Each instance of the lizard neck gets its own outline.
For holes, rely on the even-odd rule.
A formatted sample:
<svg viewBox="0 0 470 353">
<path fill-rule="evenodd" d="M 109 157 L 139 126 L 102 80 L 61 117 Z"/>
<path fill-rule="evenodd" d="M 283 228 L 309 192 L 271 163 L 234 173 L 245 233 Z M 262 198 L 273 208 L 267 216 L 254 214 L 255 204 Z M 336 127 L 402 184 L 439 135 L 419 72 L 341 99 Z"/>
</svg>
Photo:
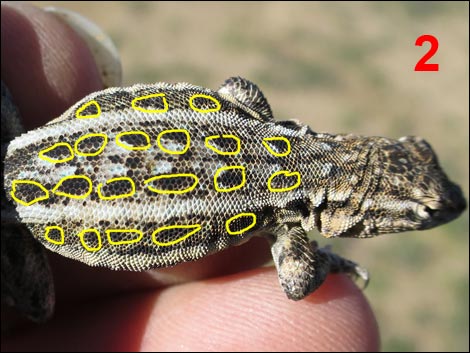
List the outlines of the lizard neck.
<svg viewBox="0 0 470 353">
<path fill-rule="evenodd" d="M 369 138 L 353 135 L 340 135 L 318 134 L 314 136 L 306 136 L 305 143 L 305 149 L 309 151 L 305 158 L 304 184 L 305 190 L 309 200 L 309 208 L 312 215 L 310 223 L 311 228 L 315 227 L 326 236 L 337 236 L 349 230 L 347 225 L 356 224 L 361 214 L 360 210 L 365 200 L 370 199 L 375 192 L 380 178 L 380 159 L 373 141 Z"/>
</svg>

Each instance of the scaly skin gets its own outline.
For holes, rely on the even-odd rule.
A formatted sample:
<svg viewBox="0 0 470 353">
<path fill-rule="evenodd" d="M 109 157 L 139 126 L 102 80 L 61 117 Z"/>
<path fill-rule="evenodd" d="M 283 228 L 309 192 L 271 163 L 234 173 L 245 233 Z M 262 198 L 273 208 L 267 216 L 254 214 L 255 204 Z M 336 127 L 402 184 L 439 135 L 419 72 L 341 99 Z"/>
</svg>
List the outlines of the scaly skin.
<svg viewBox="0 0 470 353">
<path fill-rule="evenodd" d="M 10 206 L 3 216 L 1 225 L 24 224 L 34 237 L 50 250 L 93 266 L 140 271 L 195 260 L 244 241 L 255 235 L 265 235 L 272 243 L 272 253 L 282 287 L 290 299 L 301 299 L 319 287 L 329 272 L 343 272 L 367 278 L 367 272 L 356 264 L 309 242 L 306 232 L 316 227 L 325 237 L 369 237 L 379 234 L 431 228 L 456 218 L 466 207 L 460 188 L 450 181 L 440 167 L 432 148 L 422 138 L 404 137 L 398 140 L 376 137 L 315 133 L 307 126 L 291 121 L 275 121 L 265 97 L 255 84 L 240 78 L 229 78 L 217 92 L 193 85 L 161 83 L 103 90 L 89 95 L 45 126 L 18 136 L 9 143 L 5 158 L 4 190 Z"/>
</svg>

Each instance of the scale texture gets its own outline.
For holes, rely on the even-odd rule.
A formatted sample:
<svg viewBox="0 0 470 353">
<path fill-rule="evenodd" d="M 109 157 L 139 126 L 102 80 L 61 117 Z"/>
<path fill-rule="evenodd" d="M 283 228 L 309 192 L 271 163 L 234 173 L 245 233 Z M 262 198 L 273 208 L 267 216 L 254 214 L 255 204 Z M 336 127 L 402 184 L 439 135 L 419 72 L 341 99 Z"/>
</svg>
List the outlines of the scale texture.
<svg viewBox="0 0 470 353">
<path fill-rule="evenodd" d="M 345 134 L 337 135 L 314 132 L 307 126 L 295 121 L 275 121 L 265 97 L 254 83 L 235 76 L 227 80 L 217 92 L 185 83 L 140 85 L 124 88 L 111 88 L 89 95 L 47 125 L 16 137 L 7 147 L 4 169 L 4 191 L 12 207 L 3 215 L 2 224 L 22 224 L 48 249 L 90 265 L 140 271 L 195 260 L 246 240 L 254 235 L 264 235 L 272 242 L 272 252 L 282 286 L 290 299 L 301 299 L 318 287 L 329 272 L 343 272 L 368 278 L 365 270 L 308 240 L 306 232 L 316 228 L 326 237 L 369 237 L 379 234 L 431 228 L 454 219 L 464 210 L 465 204 L 460 188 L 450 181 L 442 170 L 430 145 L 419 137 L 403 137 L 398 140 Z"/>
</svg>

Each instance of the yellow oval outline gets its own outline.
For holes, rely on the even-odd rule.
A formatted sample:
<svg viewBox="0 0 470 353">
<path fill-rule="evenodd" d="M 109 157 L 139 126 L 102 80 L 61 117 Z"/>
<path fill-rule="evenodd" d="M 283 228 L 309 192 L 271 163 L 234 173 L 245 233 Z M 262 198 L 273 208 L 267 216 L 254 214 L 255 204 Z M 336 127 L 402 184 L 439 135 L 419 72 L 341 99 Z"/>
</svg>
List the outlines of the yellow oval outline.
<svg viewBox="0 0 470 353">
<path fill-rule="evenodd" d="M 126 132 L 122 132 L 116 135 L 115 140 L 117 145 L 127 150 L 146 150 L 151 147 L 150 138 L 148 134 L 142 131 L 134 130 Z M 132 134 L 139 134 L 143 135 L 146 139 L 147 143 L 147 145 L 140 147 L 133 147 L 135 146 L 130 147 L 117 139 L 121 138 L 120 137 L 127 135 L 131 135 Z"/>
<path fill-rule="evenodd" d="M 102 133 L 90 133 L 83 136 L 82 136 L 75 141 L 74 146 L 75 153 L 80 156 L 87 156 L 85 157 L 91 156 L 91 157 L 99 155 L 103 151 L 106 146 L 108 142 L 108 137 L 106 134 Z M 85 153 L 79 152 L 78 148 L 78 144 L 83 140 L 90 137 L 94 137 L 95 136 L 99 136 L 104 138 L 103 144 L 102 145 L 96 152 L 90 153 Z"/>
<path fill-rule="evenodd" d="M 192 177 L 195 181 L 193 185 L 192 184 L 188 189 L 172 191 L 174 190 L 166 190 L 162 191 L 162 190 L 155 189 L 151 186 L 148 186 L 149 190 L 160 194 L 181 194 L 192 191 L 197 185 L 199 181 L 198 177 L 194 174 L 188 173 L 180 173 L 176 174 L 166 174 L 152 177 L 144 181 L 144 185 L 146 185 L 151 182 L 155 180 L 162 179 L 167 179 L 175 177 Z"/>
<path fill-rule="evenodd" d="M 72 176 L 67 176 L 62 178 L 51 191 L 52 192 L 56 195 L 60 196 L 69 197 L 75 199 L 84 199 L 91 194 L 92 190 L 92 182 L 90 178 L 85 175 L 70 175 Z M 79 196 L 70 194 L 60 191 L 56 191 L 62 184 L 65 181 L 69 179 L 83 179 L 87 181 L 89 185 L 89 190 L 84 194 Z"/>
<path fill-rule="evenodd" d="M 255 226 L 256 224 L 256 214 L 252 213 L 240 213 L 228 219 L 225 223 L 225 227 L 227 231 L 228 234 L 232 235 L 236 235 L 244 233 Z M 243 217 L 244 216 L 249 216 L 253 218 L 253 223 L 239 231 L 231 231 L 229 226 L 231 222 L 239 218 Z"/>
<path fill-rule="evenodd" d="M 220 110 L 221 109 L 221 105 L 219 101 L 215 98 L 211 96 L 203 94 L 196 94 L 189 98 L 189 104 L 190 108 L 197 112 L 203 113 L 216 112 Z M 196 108 L 193 103 L 194 98 L 205 98 L 210 100 L 216 104 L 216 108 L 210 108 L 205 110 L 203 109 Z"/>
<path fill-rule="evenodd" d="M 152 240 L 156 245 L 163 246 L 171 246 L 183 241 L 190 236 L 194 234 L 202 229 L 202 227 L 199 223 L 194 225 L 176 225 L 160 227 L 152 233 Z M 170 229 L 174 229 L 177 228 L 182 229 L 195 228 L 195 229 L 190 232 L 182 237 L 172 241 L 170 241 L 166 243 L 160 242 L 156 240 L 156 234 L 164 230 Z"/>
<path fill-rule="evenodd" d="M 130 244 L 135 243 L 139 241 L 143 238 L 143 232 L 139 230 L 135 229 L 109 229 L 104 232 L 107 234 L 108 241 L 110 245 L 119 245 Z M 129 240 L 117 241 L 113 241 L 111 238 L 111 234 L 112 232 L 116 232 L 135 233 L 139 233 L 139 237 L 135 239 Z"/>
<path fill-rule="evenodd" d="M 102 243 L 101 236 L 98 230 L 93 228 L 88 228 L 90 229 L 85 229 L 83 230 L 77 235 L 80 239 L 80 241 L 83 247 L 90 252 L 95 252 L 101 249 L 102 247 Z M 95 232 L 97 235 L 98 243 L 98 247 L 96 248 L 92 248 L 87 245 L 84 241 L 83 235 L 88 232 Z"/>
<path fill-rule="evenodd" d="M 24 206 L 29 206 L 35 203 L 49 198 L 49 191 L 42 185 L 38 182 L 31 180 L 13 180 L 12 185 L 12 189 L 10 192 L 10 194 L 14 201 L 15 201 L 19 203 Z M 36 198 L 29 202 L 25 202 L 21 200 L 15 196 L 16 188 L 17 183 L 18 184 L 31 184 L 39 187 L 45 194 L 44 196 Z"/>
<path fill-rule="evenodd" d="M 290 191 L 300 186 L 301 182 L 301 176 L 299 172 L 291 172 L 283 170 L 284 171 L 279 171 L 274 173 L 269 177 L 267 182 L 268 190 L 272 192 L 281 192 Z M 284 176 L 289 177 L 295 175 L 296 175 L 298 179 L 296 183 L 294 185 L 284 188 L 277 189 L 272 187 L 271 184 L 273 178 L 278 175 L 286 175 Z"/>
<path fill-rule="evenodd" d="M 287 138 L 280 136 L 278 137 L 271 137 L 263 138 L 262 144 L 263 144 L 268 151 L 268 152 L 277 157 L 284 157 L 288 155 L 291 151 L 291 147 L 290 142 Z M 266 141 L 275 141 L 278 140 L 286 142 L 287 146 L 287 151 L 282 153 L 278 153 L 273 150 Z"/>
<path fill-rule="evenodd" d="M 83 105 L 79 108 L 77 110 L 75 114 L 76 118 L 79 119 L 87 119 L 96 118 L 100 116 L 101 114 L 101 108 L 99 104 L 96 100 L 91 100 Z M 95 114 L 85 116 L 81 116 L 80 113 L 90 106 L 90 105 L 94 104 L 95 105 L 97 109 L 97 113 Z"/>
<path fill-rule="evenodd" d="M 99 198 L 103 200 L 111 200 L 121 198 L 129 197 L 133 195 L 135 193 L 136 189 L 134 181 L 129 177 L 115 177 L 117 178 L 113 178 L 106 181 L 106 185 L 113 182 L 117 181 L 124 180 L 130 181 L 131 185 L 131 189 L 132 189 L 130 193 L 120 195 L 106 196 L 102 195 L 101 190 L 103 183 L 100 183 L 97 187 L 97 193 Z"/>
<path fill-rule="evenodd" d="M 146 113 L 164 113 L 168 111 L 169 110 L 169 106 L 165 96 L 165 93 L 154 93 L 156 94 L 152 94 L 135 98 L 132 100 L 131 105 L 135 110 L 140 111 Z M 163 109 L 147 109 L 136 106 L 136 102 L 141 100 L 150 99 L 148 98 L 153 98 L 155 97 L 162 97 L 162 100 L 164 107 Z"/>
<path fill-rule="evenodd" d="M 221 155 L 235 155 L 239 153 L 241 148 L 240 138 L 234 135 L 230 134 L 224 135 L 226 134 L 222 135 L 213 135 L 205 138 L 205 143 L 206 147 Z M 236 151 L 232 152 L 226 152 L 219 150 L 215 147 L 209 144 L 210 139 L 211 140 L 215 139 L 218 138 L 231 138 L 235 139 L 237 143 L 237 147 Z"/>
<path fill-rule="evenodd" d="M 190 135 L 188 131 L 184 129 L 168 129 L 170 130 L 165 130 L 159 133 L 157 137 L 157 144 L 160 149 L 166 153 L 180 155 L 186 153 L 190 146 Z M 161 139 L 162 135 L 169 133 L 173 133 L 176 132 L 182 132 L 186 135 L 187 141 L 186 145 L 182 151 L 172 151 L 167 149 L 161 145 Z"/>
<path fill-rule="evenodd" d="M 226 166 L 220 168 L 215 172 L 214 177 L 214 186 L 217 192 L 228 192 L 236 190 L 242 188 L 246 183 L 246 168 L 243 166 Z M 222 171 L 228 170 L 232 170 L 233 169 L 241 169 L 242 171 L 242 180 L 241 184 L 235 186 L 227 189 L 221 189 L 218 184 L 217 179 L 217 178 Z"/>
<path fill-rule="evenodd" d="M 45 236 L 44 236 L 47 241 L 55 245 L 63 245 L 65 241 L 64 232 L 63 228 L 62 228 L 59 226 L 46 226 L 45 231 Z M 61 240 L 59 241 L 49 238 L 49 232 L 52 229 L 58 229 L 61 235 Z"/>
<path fill-rule="evenodd" d="M 72 147 L 67 143 L 63 142 L 59 142 L 57 143 L 56 143 L 52 146 L 48 148 L 42 150 L 38 152 L 38 157 L 43 160 L 47 162 L 57 164 L 55 163 L 60 163 L 67 162 L 73 159 L 74 157 L 74 153 Z M 63 146 L 67 147 L 71 155 L 70 156 L 63 159 L 53 159 L 46 156 L 44 154 L 58 147 Z"/>
</svg>

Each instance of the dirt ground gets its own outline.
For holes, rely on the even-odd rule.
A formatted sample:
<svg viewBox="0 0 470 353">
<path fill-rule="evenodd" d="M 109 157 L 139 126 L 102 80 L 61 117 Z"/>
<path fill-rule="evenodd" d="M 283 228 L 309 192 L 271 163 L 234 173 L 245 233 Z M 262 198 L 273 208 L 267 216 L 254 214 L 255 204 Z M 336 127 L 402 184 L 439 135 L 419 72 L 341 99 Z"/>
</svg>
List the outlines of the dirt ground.
<svg viewBox="0 0 470 353">
<path fill-rule="evenodd" d="M 277 119 L 295 118 L 309 124 L 314 131 L 345 132 L 392 137 L 415 135 L 424 136 L 437 151 L 441 162 L 453 180 L 462 186 L 468 199 L 469 161 L 469 6 L 467 2 L 318 3 L 274 2 L 252 3 L 163 3 L 118 2 L 96 3 L 59 2 L 53 4 L 82 13 L 108 32 L 122 55 L 125 84 L 162 81 L 174 82 L 183 81 L 216 89 L 228 76 L 239 75 L 253 80 L 262 88 L 272 107 Z M 341 240 L 332 242 L 334 247 L 347 257 L 354 259 L 370 270 L 373 279 L 365 292 L 378 316 L 384 351 L 469 351 L 469 271 L 468 210 L 458 220 L 433 230 L 375 238 L 367 241 Z M 429 62 L 440 64 L 439 72 L 414 72 L 414 66 L 430 47 L 428 43 L 421 47 L 415 46 L 415 39 L 423 34 L 433 34 L 439 41 L 438 51 Z M 41 7 L 51 2 L 36 2 Z"/>
</svg>

